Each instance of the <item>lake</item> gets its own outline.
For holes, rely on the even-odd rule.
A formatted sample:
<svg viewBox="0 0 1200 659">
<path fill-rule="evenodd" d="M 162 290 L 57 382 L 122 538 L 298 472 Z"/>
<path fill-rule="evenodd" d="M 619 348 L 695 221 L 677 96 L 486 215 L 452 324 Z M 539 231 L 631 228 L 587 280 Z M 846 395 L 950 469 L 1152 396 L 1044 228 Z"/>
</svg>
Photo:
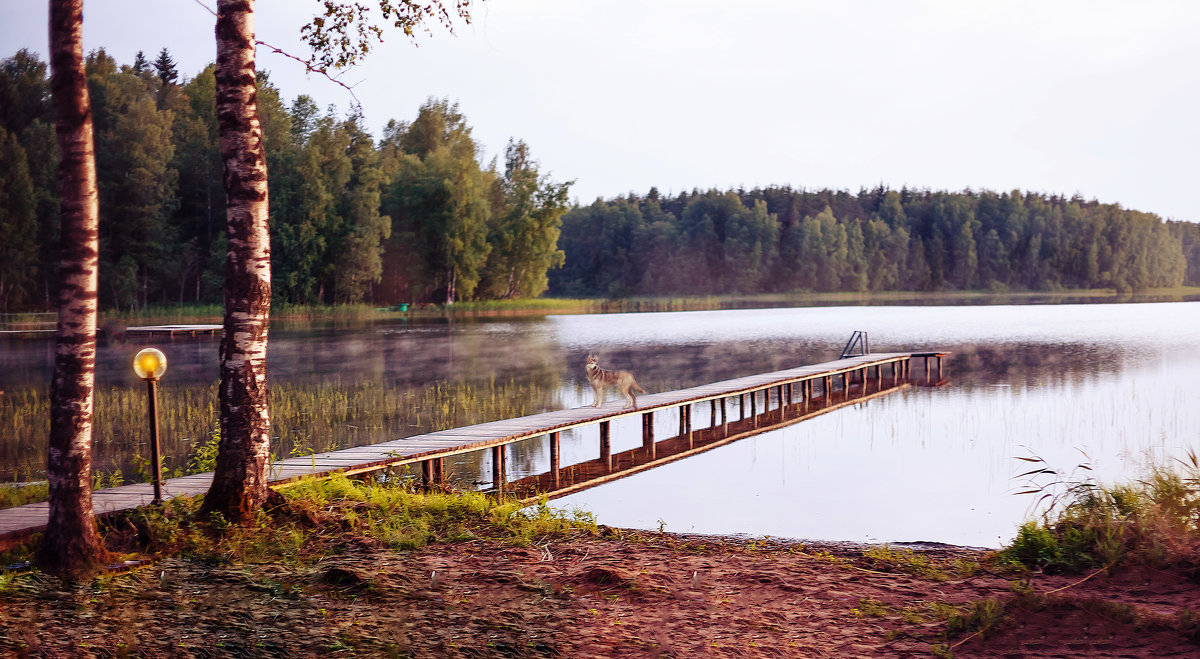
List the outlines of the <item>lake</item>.
<svg viewBox="0 0 1200 659">
<path fill-rule="evenodd" d="M 604 367 L 631 369 L 645 389 L 656 392 L 834 359 L 854 329 L 868 331 L 873 351 L 948 350 L 945 386 L 909 388 L 560 499 L 553 505 L 591 510 L 604 525 L 645 529 L 866 542 L 937 542 L 996 548 L 1012 538 L 1036 497 L 1015 494 L 1031 485 L 1013 476 L 1037 466 L 1017 458 L 1039 456 L 1065 480 L 1090 476 L 1109 483 L 1143 475 L 1149 460 L 1165 464 L 1198 445 L 1200 416 L 1193 375 L 1200 363 L 1194 328 L 1200 325 L 1200 302 L 1003 306 L 870 306 L 591 315 L 335 326 L 280 325 L 272 329 L 269 368 L 272 391 L 373 391 L 387 411 L 373 421 L 355 421 L 356 403 L 348 403 L 345 420 L 314 426 L 327 409 L 290 412 L 280 403 L 278 455 L 394 439 L 448 424 L 456 425 L 591 403 L 582 367 L 586 354 L 597 352 Z M 157 341 L 170 360 L 162 406 L 188 391 L 212 388 L 218 376 L 216 339 Z M 14 341 L 0 344 L 0 390 L 45 390 L 53 351 L 46 341 Z M 101 347 L 97 361 L 98 396 L 123 389 L 140 391 L 128 363 L 146 341 Z M 511 479 L 546 470 L 549 459 L 545 441 L 532 440 L 509 452 L 507 468 Z M 125 464 L 140 430 L 123 426 L 112 432 L 97 463 Z M 0 473 L 17 474 L 14 464 L 36 462 L 39 446 L 0 440 Z M 449 467 L 462 486 L 490 479 L 489 457 L 473 454 Z M 585 430 L 563 435 L 563 464 L 596 456 L 595 438 Z M 641 435 L 614 425 L 613 452 L 639 444 Z"/>
</svg>

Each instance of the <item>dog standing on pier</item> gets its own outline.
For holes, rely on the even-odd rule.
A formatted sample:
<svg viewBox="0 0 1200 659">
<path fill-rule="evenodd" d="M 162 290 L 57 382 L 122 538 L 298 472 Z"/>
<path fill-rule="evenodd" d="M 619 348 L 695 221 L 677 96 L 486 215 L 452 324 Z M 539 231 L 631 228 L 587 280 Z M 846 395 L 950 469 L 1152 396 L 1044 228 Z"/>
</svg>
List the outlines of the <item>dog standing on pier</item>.
<svg viewBox="0 0 1200 659">
<path fill-rule="evenodd" d="M 621 409 L 630 408 L 637 409 L 636 393 L 647 393 L 636 381 L 630 372 L 622 370 L 606 370 L 599 367 L 597 355 L 588 355 L 585 370 L 588 381 L 595 393 L 595 400 L 592 407 L 600 407 L 604 401 L 604 393 L 606 388 L 613 387 L 620 391 L 626 398 L 626 405 Z"/>
</svg>

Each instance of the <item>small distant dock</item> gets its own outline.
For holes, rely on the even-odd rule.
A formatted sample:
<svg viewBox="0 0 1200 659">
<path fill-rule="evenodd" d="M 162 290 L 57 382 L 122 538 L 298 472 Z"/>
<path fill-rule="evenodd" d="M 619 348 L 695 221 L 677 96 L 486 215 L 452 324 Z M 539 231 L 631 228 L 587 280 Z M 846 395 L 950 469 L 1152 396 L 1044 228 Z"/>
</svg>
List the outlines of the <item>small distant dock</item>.
<svg viewBox="0 0 1200 659">
<path fill-rule="evenodd" d="M 57 318 L 57 313 L 13 313 L 11 314 L 0 314 L 0 338 L 18 338 L 48 336 L 53 336 L 56 330 Z"/>
<path fill-rule="evenodd" d="M 126 327 L 118 323 L 101 325 L 97 332 L 109 339 L 119 338 L 134 335 L 147 337 L 162 336 L 168 337 L 183 336 L 198 336 L 219 334 L 224 327 L 220 324 L 169 324 Z M 0 337 L 19 338 L 41 337 L 52 338 L 56 331 L 57 313 L 27 313 L 25 314 L 0 314 Z"/>
<path fill-rule="evenodd" d="M 624 400 L 610 401 L 598 408 L 583 407 L 554 411 L 435 432 L 376 444 L 285 459 L 270 465 L 270 483 L 275 487 L 306 477 L 375 472 L 419 464 L 422 486 L 433 489 L 446 487 L 445 458 L 482 449 L 491 451 L 492 479 L 490 490 L 502 497 L 560 496 L 744 438 L 864 401 L 914 384 L 914 364 L 925 373 L 919 384 L 941 385 L 944 351 L 860 354 L 828 362 L 733 379 L 686 389 L 639 396 L 637 409 L 623 409 Z M 511 444 L 541 437 L 549 444 L 550 467 L 547 473 L 510 482 L 505 471 L 505 452 Z M 0 510 L 0 550 L 44 528 L 49 515 L 47 503 Z M 138 483 L 93 492 L 93 508 L 99 516 L 150 504 L 154 494 L 151 483 Z M 560 465 L 560 436 L 564 431 L 596 426 L 597 458 L 572 465 Z M 163 498 L 204 494 L 211 484 L 212 472 L 165 480 Z M 611 424 L 629 418 L 640 419 L 641 446 L 613 454 Z M 671 430 L 665 434 L 663 420 Z"/>
<path fill-rule="evenodd" d="M 178 324 L 176 325 L 153 325 L 128 327 L 123 331 L 127 335 L 140 335 L 148 337 L 157 336 L 173 337 L 177 335 L 182 336 L 213 335 L 222 332 L 223 325 L 217 324 Z"/>
</svg>

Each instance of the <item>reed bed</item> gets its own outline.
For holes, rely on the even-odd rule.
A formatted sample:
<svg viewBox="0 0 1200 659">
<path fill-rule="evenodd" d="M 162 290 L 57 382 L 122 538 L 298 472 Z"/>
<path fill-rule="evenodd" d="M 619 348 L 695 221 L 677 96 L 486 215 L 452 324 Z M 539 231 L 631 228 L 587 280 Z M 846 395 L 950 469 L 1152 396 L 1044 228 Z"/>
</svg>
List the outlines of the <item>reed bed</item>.
<svg viewBox="0 0 1200 659">
<path fill-rule="evenodd" d="M 502 382 L 439 382 L 423 388 L 386 387 L 375 382 L 300 384 L 284 382 L 271 386 L 272 454 L 277 458 L 369 444 L 439 430 L 539 412 L 557 406 L 557 387 L 513 380 Z M 98 387 L 95 399 L 93 442 L 93 470 L 97 487 L 149 480 L 149 447 L 146 392 L 143 387 Z M 210 470 L 218 422 L 217 383 L 202 387 L 163 387 L 159 392 L 159 428 L 164 474 L 173 476 Z M 31 482 L 45 479 L 46 441 L 49 430 L 49 394 L 41 389 L 24 389 L 0 395 L 0 482 Z"/>
</svg>

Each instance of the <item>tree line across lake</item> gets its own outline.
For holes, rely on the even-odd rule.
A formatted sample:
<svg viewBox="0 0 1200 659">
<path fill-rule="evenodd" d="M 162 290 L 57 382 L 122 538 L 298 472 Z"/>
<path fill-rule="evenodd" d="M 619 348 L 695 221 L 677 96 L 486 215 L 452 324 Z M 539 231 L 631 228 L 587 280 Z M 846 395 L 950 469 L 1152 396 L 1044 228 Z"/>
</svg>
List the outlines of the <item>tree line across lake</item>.
<svg viewBox="0 0 1200 659">
<path fill-rule="evenodd" d="M 525 142 L 510 139 L 502 162 L 484 163 L 465 118 L 453 103 L 430 99 L 412 121 L 390 121 L 378 140 L 363 129 L 361 116 L 339 117 L 302 95 L 287 105 L 264 73 L 259 76 L 258 103 L 268 161 L 273 293 L 276 300 L 306 304 L 368 301 L 375 304 L 535 297 L 545 292 L 569 297 L 827 291 L 1113 288 L 1119 291 L 1200 283 L 1200 226 L 1093 201 L 1034 193 L 866 189 L 856 192 L 785 188 L 634 195 L 571 207 L 568 182 L 556 182 L 540 171 Z M 209 303 L 221 300 L 225 253 L 225 206 L 212 66 L 183 81 L 167 50 L 122 66 L 100 49 L 87 56 L 100 190 L 101 307 L 122 310 L 163 303 Z M 57 156 L 45 63 L 26 50 L 0 61 L 0 311 L 53 308 L 59 217 L 56 177 Z"/>
<path fill-rule="evenodd" d="M 1093 201 L 1032 193 L 958 192 L 877 188 L 857 192 L 772 187 L 749 190 L 695 192 L 662 197 L 656 190 L 572 209 L 565 217 L 559 245 L 566 254 L 565 266 L 551 276 L 551 293 L 565 296 L 695 294 L 737 294 L 808 291 L 1054 290 L 1068 288 L 1112 288 L 1118 291 L 1200 284 L 1200 223 L 1162 221 L 1158 216 Z"/>
</svg>

